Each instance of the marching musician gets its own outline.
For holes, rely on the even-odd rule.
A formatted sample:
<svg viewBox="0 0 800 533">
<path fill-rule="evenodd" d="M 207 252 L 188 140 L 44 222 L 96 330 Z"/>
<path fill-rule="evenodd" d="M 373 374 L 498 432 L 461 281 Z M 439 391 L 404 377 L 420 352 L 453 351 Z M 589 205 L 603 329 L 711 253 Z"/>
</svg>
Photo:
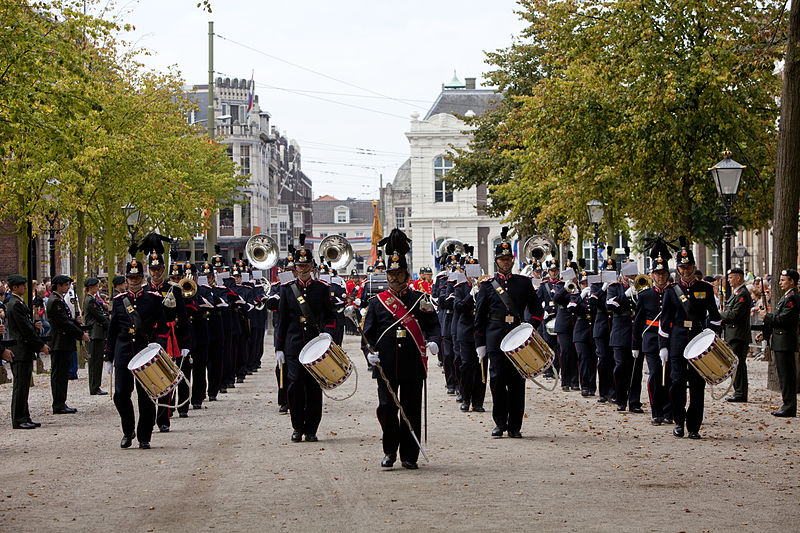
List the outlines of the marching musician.
<svg viewBox="0 0 800 533">
<path fill-rule="evenodd" d="M 336 270 L 331 268 L 330 263 L 326 264 L 322 261 L 319 268 L 319 275 L 328 274 L 331 281 L 329 287 L 330 296 L 336 315 L 336 324 L 335 331 L 333 335 L 333 341 L 338 345 L 342 344 L 345 331 L 345 324 L 344 309 L 346 305 L 346 299 L 345 288 L 340 284 L 341 280 L 337 275 Z"/>
<path fill-rule="evenodd" d="M 695 273 L 696 269 L 693 253 L 685 237 L 680 237 L 680 249 L 676 260 L 679 280 L 665 291 L 662 307 L 662 315 L 659 321 L 659 355 L 665 367 L 668 357 L 671 370 L 672 382 L 670 388 L 670 395 L 674 424 L 673 435 L 680 438 L 684 436 L 684 424 L 688 432 L 689 439 L 701 439 L 699 431 L 703 419 L 705 379 L 693 369 L 688 368 L 688 363 L 684 356 L 685 347 L 695 337 L 702 332 L 705 327 L 709 327 L 719 333 L 721 326 L 721 318 L 714 299 L 713 288 L 709 283 L 696 278 Z M 686 409 L 686 398 L 687 382 L 689 391 L 689 405 Z"/>
<path fill-rule="evenodd" d="M 52 280 L 52 291 L 46 305 L 46 310 L 51 326 L 51 376 L 52 408 L 54 414 L 72 414 L 77 412 L 76 408 L 69 407 L 66 403 L 68 384 L 68 374 L 71 355 L 76 349 L 76 341 L 90 342 L 89 334 L 84 332 L 78 320 L 74 318 L 65 300 L 65 296 L 70 289 L 73 281 L 68 275 L 57 275 Z"/>
<path fill-rule="evenodd" d="M 504 227 L 501 233 L 501 242 L 496 246 L 494 254 L 498 272 L 491 278 L 484 280 L 480 285 L 476 301 L 475 332 L 476 351 L 480 362 L 488 354 L 490 361 L 490 388 L 493 400 L 492 413 L 496 426 L 490 434 L 494 437 L 500 437 L 507 431 L 509 437 L 520 438 L 525 404 L 525 381 L 500 348 L 501 340 L 523 320 L 525 309 L 530 312 L 529 322 L 535 327 L 542 321 L 542 307 L 541 302 L 529 278 L 518 274 L 511 274 L 515 259 L 511 243 L 507 239 L 508 228 Z"/>
<path fill-rule="evenodd" d="M 663 364 L 659 356 L 658 329 L 660 325 L 664 295 L 671 285 L 669 281 L 669 261 L 672 255 L 666 242 L 660 236 L 645 244 L 650 250 L 649 255 L 652 261 L 650 276 L 653 282 L 653 286 L 638 292 L 633 330 L 633 354 L 638 358 L 640 352 L 645 358 L 649 369 L 648 392 L 651 409 L 651 424 L 656 425 L 672 422 L 672 409 L 669 393 L 671 380 L 666 377 L 670 375 L 669 361 Z"/>
<path fill-rule="evenodd" d="M 599 403 L 614 402 L 614 379 L 613 375 L 614 365 L 613 351 L 609 345 L 610 339 L 610 326 L 611 318 L 606 304 L 607 292 L 607 284 L 602 282 L 602 273 L 600 278 L 590 285 L 590 293 L 588 301 L 589 310 L 593 317 L 593 327 L 592 332 L 597 358 Z M 615 273 L 617 268 L 616 261 L 613 257 L 613 246 L 607 246 L 607 258 L 602 265 L 602 271 Z"/>
<path fill-rule="evenodd" d="M 219 362 L 214 365 L 216 367 L 214 389 L 219 393 L 227 394 L 228 381 L 231 365 L 230 361 L 233 348 L 234 336 L 234 312 L 229 302 L 229 290 L 224 284 L 224 276 L 228 276 L 226 260 L 221 254 L 221 249 L 219 245 L 215 245 L 215 255 L 211 257 L 211 266 L 213 270 L 213 276 L 209 279 L 213 282 L 212 291 L 215 297 L 215 307 L 219 313 L 222 334 L 221 341 L 221 348 L 219 352 Z M 236 321 L 236 330 L 238 333 L 238 321 Z M 216 393 L 209 398 L 216 398 Z"/>
<path fill-rule="evenodd" d="M 294 268 L 297 277 L 292 281 L 281 286 L 279 309 L 280 320 L 276 346 L 276 360 L 281 365 L 286 364 L 288 372 L 288 402 L 293 430 L 291 442 L 300 442 L 304 435 L 307 442 L 318 442 L 316 433 L 322 417 L 322 390 L 319 385 L 299 361 L 300 352 L 307 343 L 322 332 L 333 334 L 335 330 L 335 313 L 329 294 L 328 284 L 311 277 L 314 262 L 312 252 L 304 247 L 305 235 L 300 234 L 300 247 L 293 251 Z"/>
<path fill-rule="evenodd" d="M 85 324 L 89 330 L 90 342 L 86 344 L 89 390 L 90 395 L 107 395 L 108 393 L 100 388 L 103 369 L 103 356 L 109 321 L 108 313 L 104 305 L 99 302 L 97 297 L 100 286 L 100 280 L 96 277 L 88 277 L 84 282 L 85 292 L 83 308 L 85 315 Z"/>
<path fill-rule="evenodd" d="M 443 362 L 445 375 L 446 391 L 448 395 L 457 395 L 457 402 L 460 396 L 459 375 L 460 363 L 456 348 L 453 341 L 452 329 L 453 327 L 455 274 L 458 270 L 461 255 L 452 251 L 447 258 L 450 273 L 447 280 L 439 294 L 439 304 L 445 311 L 443 323 L 440 328 L 444 348 Z"/>
<path fill-rule="evenodd" d="M 432 283 L 433 275 L 432 270 L 429 266 L 424 266 L 419 269 L 419 273 L 420 277 L 412 283 L 413 289 L 430 295 L 432 290 Z"/>
<path fill-rule="evenodd" d="M 751 340 L 751 334 L 750 313 L 753 306 L 752 297 L 744 282 L 744 271 L 740 268 L 733 268 L 728 271 L 727 276 L 731 289 L 731 294 L 726 298 L 724 307 L 720 314 L 722 319 L 726 341 L 737 356 L 738 364 L 733 382 L 734 394 L 725 399 L 729 402 L 747 402 L 748 394 L 748 381 L 746 360 Z"/>
<path fill-rule="evenodd" d="M 229 301 L 235 310 L 234 319 L 239 325 L 239 333 L 233 347 L 235 355 L 232 359 L 232 373 L 235 378 L 236 383 L 243 383 L 247 374 L 247 364 L 249 356 L 249 346 L 251 334 L 249 312 L 254 308 L 251 289 L 243 284 L 243 275 L 246 271 L 246 266 L 241 257 L 231 268 L 231 282 L 227 284 L 229 291 Z"/>
<path fill-rule="evenodd" d="M 567 290 L 565 280 L 555 281 L 551 281 L 552 293 L 552 302 L 555 306 L 555 319 L 554 328 L 559 348 L 561 380 L 562 390 L 566 392 L 580 390 L 578 366 L 576 349 L 573 343 L 574 318 L 568 309 L 572 294 Z M 567 253 L 570 262 L 565 272 L 572 276 L 571 282 L 577 286 L 575 271 L 576 264 L 572 263 L 572 251 Z M 579 289 L 574 289 L 575 292 L 580 293 Z"/>
<path fill-rule="evenodd" d="M 384 456 L 381 467 L 391 468 L 397 458 L 398 448 L 402 466 L 407 469 L 417 469 L 419 449 L 404 420 L 398 417 L 398 409 L 391 395 L 396 394 L 406 416 L 416 435 L 420 435 L 421 423 L 422 390 L 427 371 L 426 349 L 435 355 L 438 351 L 437 339 L 440 333 L 438 319 L 424 293 L 412 290 L 408 286 L 409 275 L 406 254 L 409 250 L 409 240 L 401 230 L 395 228 L 378 246 L 386 245 L 386 252 L 389 258 L 387 277 L 389 288 L 370 300 L 365 317 L 363 331 L 364 337 L 378 353 L 368 353 L 367 358 L 370 364 L 377 365 L 373 370 L 373 377 L 378 378 L 378 402 L 377 415 L 381 426 Z"/>
<path fill-rule="evenodd" d="M 432 283 L 431 292 L 431 300 L 436 307 L 438 320 L 440 325 L 440 332 L 444 327 L 444 321 L 446 314 L 444 307 L 440 303 L 440 296 L 446 287 L 447 280 L 449 273 L 449 269 L 447 266 L 447 254 L 443 254 L 437 261 L 440 269 Z M 444 340 L 440 338 L 440 349 L 437 356 L 438 362 L 438 366 L 443 367 L 445 350 Z M 447 382 L 448 375 L 445 373 L 445 381 Z"/>
<path fill-rule="evenodd" d="M 572 294 L 567 307 L 573 317 L 574 325 L 572 339 L 577 356 L 579 380 L 582 396 L 587 397 L 596 395 L 597 386 L 597 356 L 592 344 L 592 330 L 591 317 L 588 305 L 590 290 L 588 286 L 588 279 L 589 273 L 584 270 L 585 261 L 582 257 L 579 261 L 580 271 L 578 276 L 579 290 Z"/>
<path fill-rule="evenodd" d="M 613 350 L 614 358 L 614 367 L 615 399 L 617 406 L 617 411 L 621 412 L 627 410 L 634 413 L 643 413 L 641 401 L 641 383 L 643 362 L 639 357 L 634 358 L 632 347 L 633 339 L 632 329 L 635 304 L 633 297 L 632 279 L 636 272 L 635 263 L 625 260 L 621 266 L 621 273 L 617 281 L 610 283 L 607 290 L 606 305 L 611 315 L 611 327 L 609 345 Z"/>
<path fill-rule="evenodd" d="M 765 328 L 765 338 L 770 338 L 781 389 L 783 402 L 780 409 L 771 413 L 775 417 L 796 417 L 797 408 L 796 369 L 795 355 L 798 345 L 798 313 L 800 309 L 800 298 L 797 291 L 798 273 L 795 269 L 786 269 L 781 272 L 780 281 L 780 288 L 785 291 L 778 303 L 773 313 L 767 313 L 765 309 L 760 310 L 760 316 L 764 322 Z"/>
<path fill-rule="evenodd" d="M 283 260 L 284 269 L 279 268 L 279 280 L 275 281 L 271 286 L 267 301 L 267 308 L 272 311 L 273 329 L 273 347 L 277 352 L 277 339 L 280 322 L 279 308 L 280 304 L 281 286 L 280 276 L 286 271 L 285 277 L 294 277 L 294 271 L 293 246 L 291 247 L 288 257 Z M 275 373 L 278 386 L 278 396 L 279 414 L 288 414 L 288 405 L 286 377 L 286 369 L 284 364 L 277 362 L 275 369 Z"/>
<path fill-rule="evenodd" d="M 214 307 L 210 287 L 206 285 L 200 285 L 197 266 L 187 258 L 182 267 L 184 277 L 193 281 L 198 289 L 191 298 L 186 298 L 186 307 L 191 330 L 191 343 L 190 347 L 191 359 L 189 366 L 184 365 L 184 371 L 188 370 L 191 374 L 191 393 L 189 401 L 193 409 L 201 409 L 206 396 L 208 355 L 210 340 L 210 314 Z M 187 398 L 184 394 L 188 392 L 188 388 L 182 389 L 179 385 L 179 404 Z M 178 412 L 188 412 L 188 405 L 180 408 Z"/>
<path fill-rule="evenodd" d="M 126 265 L 127 290 L 114 296 L 105 351 L 105 370 L 110 374 L 115 368 L 113 400 L 120 416 L 123 435 L 120 448 L 129 448 L 138 434 L 139 448 L 149 449 L 156 413 L 155 405 L 139 382 L 134 377 L 128 366 L 134 355 L 140 352 L 151 342 L 155 342 L 166 348 L 167 341 L 167 328 L 161 294 L 144 287 L 143 264 L 135 258 L 136 248 L 133 244 L 131 250 L 132 259 Z M 137 424 L 131 398 L 135 386 L 137 393 L 139 419 Z"/>
<path fill-rule="evenodd" d="M 485 376 L 483 369 L 483 361 L 478 359 L 475 343 L 475 298 L 478 293 L 479 285 L 477 278 L 465 277 L 455 284 L 454 297 L 454 304 L 457 327 L 454 342 L 458 343 L 459 347 L 461 386 L 461 399 L 460 411 L 469 411 L 471 404 L 473 412 L 485 412 L 484 403 L 486 387 Z M 464 260 L 465 265 L 473 264 L 477 266 L 478 262 L 471 254 L 472 247 L 468 247 L 469 253 Z"/>
<path fill-rule="evenodd" d="M 199 272 L 205 279 L 205 283 L 200 283 L 198 277 L 198 295 L 212 305 L 207 310 L 208 344 L 205 350 L 206 358 L 206 377 L 199 376 L 194 379 L 207 380 L 208 401 L 216 401 L 220 386 L 222 357 L 224 346 L 225 333 L 223 329 L 221 306 L 227 303 L 222 301 L 216 290 L 215 284 L 216 282 L 213 268 L 208 261 L 208 254 L 204 254 L 204 259 Z M 202 390 L 197 390 L 196 395 L 193 381 L 193 398 L 192 403 L 198 402 L 202 405 L 202 399 L 205 397 Z M 202 358 L 202 348 L 200 357 Z"/>
<path fill-rule="evenodd" d="M 547 277 L 545 277 L 539 286 L 537 295 L 541 302 L 544 310 L 541 327 L 539 331 L 543 339 L 548 345 L 556 356 L 554 360 L 553 366 L 555 370 L 560 370 L 560 351 L 557 334 L 553 332 L 548 331 L 548 325 L 552 324 L 554 327 L 557 309 L 554 299 L 556 286 L 561 283 L 560 276 L 560 263 L 555 257 L 545 261 L 545 267 L 547 271 Z M 548 368 L 543 375 L 550 378 L 554 378 L 553 368 Z"/>
</svg>

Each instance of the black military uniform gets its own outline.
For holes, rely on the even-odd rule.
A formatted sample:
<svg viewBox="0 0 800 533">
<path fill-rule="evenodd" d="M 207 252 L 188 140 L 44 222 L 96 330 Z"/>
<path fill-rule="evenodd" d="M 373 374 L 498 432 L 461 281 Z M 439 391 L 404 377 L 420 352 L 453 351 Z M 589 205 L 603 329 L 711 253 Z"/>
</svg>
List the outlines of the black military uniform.
<svg viewBox="0 0 800 533">
<path fill-rule="evenodd" d="M 290 414 L 293 428 L 292 441 L 299 442 L 304 434 L 307 441 L 317 441 L 316 433 L 322 417 L 322 389 L 312 376 L 302 365 L 299 360 L 300 351 L 307 343 L 322 332 L 332 334 L 335 330 L 335 314 L 329 294 L 328 284 L 311 278 L 304 282 L 298 278 L 281 286 L 279 309 L 280 320 L 276 343 L 276 353 L 283 352 L 288 372 L 288 386 L 287 391 Z M 313 264 L 312 252 L 302 247 L 302 238 L 300 247 L 294 251 L 294 264 Z"/>
<path fill-rule="evenodd" d="M 643 413 L 641 401 L 641 389 L 643 358 L 633 358 L 632 348 L 633 338 L 632 329 L 635 304 L 628 296 L 627 292 L 630 287 L 627 282 L 616 281 L 608 286 L 606 301 L 606 306 L 612 317 L 609 345 L 613 350 L 614 356 L 614 367 L 615 399 L 618 411 L 624 411 L 628 408 L 631 412 Z"/>
<path fill-rule="evenodd" d="M 34 324 L 31 312 L 22 299 L 15 294 L 11 294 L 7 305 L 6 314 L 9 339 L 15 343 L 9 347 L 13 355 L 11 366 L 13 381 L 11 407 L 12 427 L 16 429 L 34 429 L 41 424 L 33 422 L 30 416 L 28 400 L 33 368 L 33 362 L 37 355 L 43 348 L 44 343 Z M 22 276 L 14 274 L 7 279 L 10 288 L 27 283 L 27 279 Z"/>
<path fill-rule="evenodd" d="M 104 349 L 109 322 L 108 312 L 95 296 L 87 293 L 84 297 L 83 307 L 85 318 L 85 325 L 89 330 L 90 342 L 86 344 L 89 388 L 90 395 L 103 395 L 108 394 L 100 388 L 102 377 Z M 88 288 L 99 284 L 99 279 L 95 277 L 89 277 L 84 282 L 84 286 Z"/>
<path fill-rule="evenodd" d="M 220 306 L 224 304 L 215 291 L 213 285 L 215 281 L 213 268 L 210 263 L 205 262 L 200 267 L 199 274 L 206 277 L 207 284 L 198 284 L 198 295 L 203 303 L 202 307 L 207 315 L 206 321 L 207 327 L 207 337 L 208 343 L 205 349 L 205 376 L 200 376 L 199 372 L 195 372 L 196 376 L 194 379 L 204 381 L 209 401 L 216 401 L 220 383 L 222 355 L 224 336 Z M 197 400 L 204 397 L 205 393 L 197 387 L 197 389 L 193 380 L 193 404 Z M 205 302 L 209 303 L 211 307 L 205 308 Z M 193 343 L 197 342 L 193 335 Z M 201 357 L 203 351 L 200 347 Z"/>
<path fill-rule="evenodd" d="M 597 355 L 598 387 L 598 403 L 614 401 L 614 381 L 613 374 L 614 364 L 613 351 L 609 345 L 610 340 L 611 318 L 606 304 L 607 292 L 607 286 L 601 281 L 590 284 L 590 293 L 588 301 L 589 310 L 593 317 L 592 334 Z M 603 265 L 603 270 L 616 272 L 616 260 L 611 256 L 614 248 L 609 246 L 607 252 L 608 256 Z"/>
<path fill-rule="evenodd" d="M 75 320 L 61 293 L 57 292 L 56 287 L 74 281 L 66 275 L 58 275 L 53 278 L 52 283 L 53 290 L 47 304 L 47 313 L 51 326 L 51 376 L 52 408 L 54 414 L 66 414 L 75 413 L 77 410 L 66 405 L 69 367 L 72 353 L 76 350 L 76 341 L 83 338 L 84 333 L 80 325 Z"/>
<path fill-rule="evenodd" d="M 581 393 L 583 397 L 594 396 L 597 390 L 597 356 L 592 341 L 592 332 L 591 315 L 588 305 L 589 291 L 588 287 L 572 295 L 567 307 L 573 317 L 574 323 L 572 339 L 577 355 L 578 370 Z M 588 283 L 588 272 L 582 271 L 579 275 L 580 284 Z"/>
<path fill-rule="evenodd" d="M 155 405 L 145 390 L 134 377 L 128 366 L 129 362 L 151 342 L 155 342 L 166 348 L 167 341 L 167 329 L 161 294 L 149 290 L 146 286 L 135 292 L 129 290 L 116 295 L 113 300 L 111 315 L 105 352 L 105 361 L 112 361 L 115 370 L 113 400 L 120 416 L 123 435 L 121 447 L 126 448 L 130 446 L 133 438 L 138 436 L 141 448 L 149 448 L 156 415 Z M 126 277 L 131 278 L 142 275 L 143 263 L 133 258 L 126 266 Z M 139 419 L 137 425 L 131 398 L 134 387 L 136 388 Z"/>
<path fill-rule="evenodd" d="M 271 285 L 266 304 L 267 308 L 272 311 L 273 329 L 273 347 L 277 352 L 277 338 L 279 330 L 280 318 L 279 312 L 281 291 L 281 283 L 277 281 Z M 278 389 L 278 398 L 279 412 L 282 414 L 288 413 L 288 400 L 286 391 L 287 387 L 286 370 L 286 366 L 276 362 L 275 372 Z M 293 257 L 286 259 L 286 269 L 293 269 Z"/>
<path fill-rule="evenodd" d="M 734 390 L 733 396 L 726 399 L 732 402 L 746 402 L 748 397 L 747 355 L 751 338 L 750 312 L 753 306 L 752 298 L 749 291 L 743 282 L 739 287 L 732 287 L 731 294 L 726 298 L 723 309 L 720 313 L 724 330 L 724 338 L 736 355 L 738 362 L 733 384 Z M 727 274 L 738 274 L 744 277 L 744 271 L 739 268 L 730 269 Z"/>
<path fill-rule="evenodd" d="M 721 328 L 721 318 L 717 308 L 712 286 L 707 282 L 693 278 L 687 282 L 682 279 L 665 291 L 662 307 L 662 315 L 659 321 L 659 350 L 667 349 L 671 371 L 670 395 L 675 426 L 672 433 L 679 438 L 684 435 L 684 423 L 690 438 L 700 439 L 699 430 L 703 419 L 705 379 L 693 369 L 688 369 L 688 363 L 684 356 L 684 351 L 687 344 L 707 327 L 719 332 Z M 683 236 L 677 258 L 678 266 L 687 265 L 694 267 L 694 256 Z M 688 410 L 686 406 L 687 382 L 690 396 Z"/>
<path fill-rule="evenodd" d="M 553 291 L 552 296 L 552 301 L 555 305 L 555 321 L 554 328 L 559 348 L 561 380 L 562 391 L 576 391 L 580 389 L 577 354 L 573 341 L 574 329 L 574 319 L 568 308 L 571 301 L 572 294 L 566 290 L 564 280 L 552 284 Z"/>
<path fill-rule="evenodd" d="M 456 281 L 449 279 L 449 276 L 440 290 L 438 302 L 440 307 L 444 309 L 443 319 L 440 328 L 442 343 L 444 347 L 443 361 L 447 393 L 455 395 L 459 393 L 459 369 L 460 363 L 454 345 L 452 334 L 452 328 L 454 309 L 453 304 L 454 298 L 453 293 Z M 448 259 L 451 271 L 452 273 L 456 271 L 459 258 L 459 254 L 451 254 Z"/>
<path fill-rule="evenodd" d="M 369 301 L 363 327 L 364 337 L 377 352 L 380 365 L 392 389 L 398 396 L 400 403 L 416 434 L 419 438 L 421 428 L 422 387 L 427 373 L 427 357 L 423 352 L 439 339 L 440 329 L 437 317 L 432 306 L 427 301 L 424 294 L 407 287 L 399 291 L 388 289 Z M 406 424 L 398 415 L 399 411 L 384 380 L 378 379 L 378 402 L 377 414 L 383 434 L 382 440 L 385 456 L 381 465 L 388 468 L 394 465 L 398 448 L 403 467 L 416 469 L 419 450 Z M 408 249 L 407 238 L 403 232 L 395 228 L 379 246 L 386 244 L 390 271 L 407 271 L 407 261 L 405 255 Z M 419 346 L 409 330 L 397 323 L 397 316 L 386 306 L 392 306 L 399 301 L 403 307 L 397 306 L 402 317 L 409 310 L 424 339 L 418 339 L 423 345 Z M 376 366 L 373 370 L 373 378 L 380 378 L 380 369 Z"/>
<path fill-rule="evenodd" d="M 483 362 L 478 359 L 475 343 L 475 298 L 478 292 L 478 287 L 473 287 L 469 281 L 464 280 L 455 285 L 454 298 L 454 305 L 457 327 L 453 342 L 458 342 L 461 367 L 461 388 L 462 402 L 460 407 L 461 411 L 468 411 L 471 405 L 474 412 L 486 412 L 483 406 L 485 397 L 486 386 Z M 474 258 L 470 257 L 465 260 L 465 264 L 476 264 L 477 262 Z"/>
<path fill-rule="evenodd" d="M 188 298 L 183 298 L 189 323 L 190 339 L 190 355 L 184 363 L 182 369 L 191 382 L 191 391 L 187 382 L 179 384 L 178 393 L 179 415 L 184 416 L 188 411 L 190 402 L 193 409 L 200 409 L 205 398 L 206 390 L 206 374 L 209 340 L 209 327 L 208 318 L 213 305 L 208 298 L 212 298 L 210 288 L 198 285 L 195 294 Z M 189 278 L 196 282 L 197 267 L 189 261 L 182 264 L 172 264 L 171 269 L 171 275 Z"/>
<path fill-rule="evenodd" d="M 505 335 L 521 323 L 525 308 L 531 313 L 528 322 L 535 327 L 541 322 L 543 313 L 541 302 L 529 278 L 518 274 L 503 274 L 498 272 L 495 276 L 481 282 L 476 301 L 475 330 L 475 340 L 478 353 L 484 352 L 490 358 L 490 388 L 493 400 L 493 409 L 492 413 L 496 426 L 492 432 L 492 436 L 501 436 L 507 430 L 510 437 L 519 438 L 524 413 L 525 395 L 525 380 L 500 348 L 500 344 Z M 495 249 L 495 260 L 503 256 L 513 256 L 511 245 L 505 238 L 506 228 L 504 228 L 501 241 Z M 510 299 L 510 306 L 506 305 L 505 300 L 500 294 L 507 295 Z"/>
<path fill-rule="evenodd" d="M 432 281 L 431 295 L 431 299 L 435 306 L 440 326 L 440 332 L 444 327 L 444 321 L 446 313 L 445 309 L 440 303 L 440 297 L 444 294 L 449 273 L 449 269 L 446 265 L 446 256 L 442 256 L 439 263 L 442 269 Z M 440 336 L 439 347 L 439 352 L 437 356 L 439 366 L 444 368 L 444 358 L 445 350 L 444 341 Z M 447 382 L 447 374 L 445 374 L 445 379 Z"/>
<path fill-rule="evenodd" d="M 794 282 L 794 286 L 786 291 L 779 301 L 774 312 L 765 314 L 764 323 L 766 329 L 765 337 L 772 337 L 770 341 L 781 388 L 783 402 L 781 408 L 771 413 L 775 416 L 782 417 L 795 417 L 797 412 L 797 393 L 795 353 L 798 347 L 798 314 L 800 310 L 800 298 L 797 290 L 798 272 L 792 269 L 786 269 L 781 272 L 781 276 L 791 278 Z"/>
<path fill-rule="evenodd" d="M 547 277 L 543 279 L 536 293 L 542 304 L 543 312 L 542 323 L 538 329 L 543 339 L 548 345 L 556 356 L 554 363 L 555 370 L 560 370 L 561 365 L 560 350 L 560 346 L 557 333 L 550 334 L 547 329 L 548 325 L 552 323 L 554 328 L 557 312 L 557 307 L 554 298 L 557 285 L 561 282 L 557 274 L 553 277 Z M 544 262 L 549 275 L 551 270 L 556 272 L 561 268 L 558 259 L 551 259 Z M 554 377 L 552 369 L 548 369 L 544 374 L 545 377 Z"/>
</svg>

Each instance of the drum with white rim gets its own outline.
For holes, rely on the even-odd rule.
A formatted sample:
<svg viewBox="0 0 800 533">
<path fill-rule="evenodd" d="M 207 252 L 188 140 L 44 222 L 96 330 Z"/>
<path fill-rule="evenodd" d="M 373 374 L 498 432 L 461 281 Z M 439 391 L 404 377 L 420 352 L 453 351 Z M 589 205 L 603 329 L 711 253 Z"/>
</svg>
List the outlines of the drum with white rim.
<svg viewBox="0 0 800 533">
<path fill-rule="evenodd" d="M 348 356 L 341 347 L 334 342 L 329 334 L 323 333 L 305 344 L 299 356 L 299 361 L 310 373 L 323 389 L 330 390 L 337 387 L 346 381 L 353 371 L 353 364 Z"/>
<path fill-rule="evenodd" d="M 690 341 L 684 350 L 684 357 L 704 379 L 709 385 L 716 385 L 721 383 L 735 372 L 738 362 L 737 358 L 730 346 L 711 329 L 705 329 Z"/>
<path fill-rule="evenodd" d="M 174 361 L 167 353 L 162 346 L 156 343 L 151 343 L 134 356 L 128 364 L 128 368 L 147 393 L 153 400 L 157 400 L 170 394 L 185 377 Z"/>
<path fill-rule="evenodd" d="M 534 379 L 551 367 L 555 359 L 555 353 L 538 334 L 533 326 L 528 323 L 522 323 L 509 332 L 501 341 L 500 348 L 523 377 L 527 379 Z"/>
</svg>

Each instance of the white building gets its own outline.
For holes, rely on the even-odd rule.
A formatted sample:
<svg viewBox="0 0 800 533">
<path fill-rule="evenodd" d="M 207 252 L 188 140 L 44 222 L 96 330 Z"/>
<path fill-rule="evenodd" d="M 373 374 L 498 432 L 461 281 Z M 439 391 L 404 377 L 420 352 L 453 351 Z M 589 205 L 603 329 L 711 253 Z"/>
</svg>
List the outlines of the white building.
<svg viewBox="0 0 800 533">
<path fill-rule="evenodd" d="M 455 77 L 443 87 L 436 101 L 422 120 L 416 113 L 411 116 L 410 131 L 406 133 L 410 146 L 409 174 L 410 190 L 410 206 L 402 205 L 402 201 L 392 203 L 392 213 L 386 213 L 387 222 L 391 223 L 396 210 L 406 207 L 404 223 L 411 227 L 409 234 L 412 240 L 412 269 L 417 270 L 424 265 L 435 269 L 434 256 L 431 251 L 433 241 L 437 252 L 440 243 L 446 239 L 457 239 L 476 248 L 475 254 L 487 272 L 494 272 L 493 249 L 499 238 L 502 225 L 500 220 L 486 215 L 481 207 L 486 205 L 486 186 L 482 185 L 465 190 L 455 190 L 441 179 L 453 168 L 453 162 L 447 156 L 453 146 L 461 148 L 466 147 L 470 137 L 462 133 L 469 128 L 459 116 L 479 115 L 497 103 L 503 97 L 493 90 L 475 88 L 475 78 L 467 78 L 464 84 Z M 403 189 L 403 183 L 394 183 L 394 187 L 399 191 Z M 396 180 L 405 178 L 402 166 Z"/>
<path fill-rule="evenodd" d="M 306 241 L 313 245 L 314 251 L 318 251 L 321 240 L 330 235 L 339 235 L 349 240 L 354 252 L 355 259 L 347 268 L 347 275 L 354 269 L 363 274 L 370 256 L 372 228 L 374 216 L 374 209 L 371 200 L 360 200 L 349 198 L 345 200 L 340 200 L 328 195 L 316 199 L 312 202 L 314 235 Z"/>
</svg>

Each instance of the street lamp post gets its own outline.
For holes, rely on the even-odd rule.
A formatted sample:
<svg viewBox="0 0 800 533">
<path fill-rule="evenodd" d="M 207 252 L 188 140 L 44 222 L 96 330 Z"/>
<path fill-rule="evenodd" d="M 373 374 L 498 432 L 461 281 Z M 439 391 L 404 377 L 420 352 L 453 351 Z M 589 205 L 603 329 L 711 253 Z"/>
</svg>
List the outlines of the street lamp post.
<svg viewBox="0 0 800 533">
<path fill-rule="evenodd" d="M 590 221 L 593 225 L 593 267 L 595 271 L 599 273 L 599 257 L 598 252 L 599 230 L 599 224 L 602 219 L 604 214 L 603 203 L 593 199 L 587 203 L 587 214 Z"/>
<path fill-rule="evenodd" d="M 724 224 L 723 228 L 724 232 L 725 245 L 725 262 L 724 266 L 726 283 L 726 296 L 730 294 L 730 287 L 727 281 L 727 272 L 731 267 L 731 238 L 733 230 L 731 213 L 731 209 L 738 191 L 742 172 L 745 167 L 730 158 L 731 152 L 726 150 L 721 153 L 723 159 L 708 170 L 711 172 L 720 199 L 723 205 L 724 211 L 723 220 Z"/>
<path fill-rule="evenodd" d="M 126 223 L 129 234 L 130 243 L 133 243 L 137 227 L 140 219 L 141 211 L 130 203 L 122 208 L 124 214 L 126 218 Z"/>
<path fill-rule="evenodd" d="M 57 239 L 56 236 L 59 229 L 57 226 L 58 218 L 58 214 L 56 210 L 51 210 L 46 217 L 49 224 L 49 236 L 48 240 L 49 246 L 49 275 L 51 279 L 56 275 L 56 243 Z"/>
<path fill-rule="evenodd" d="M 733 255 L 737 258 L 740 267 L 744 270 L 745 266 L 744 264 L 746 255 L 747 255 L 747 251 L 744 245 L 740 243 L 733 248 Z"/>
</svg>

